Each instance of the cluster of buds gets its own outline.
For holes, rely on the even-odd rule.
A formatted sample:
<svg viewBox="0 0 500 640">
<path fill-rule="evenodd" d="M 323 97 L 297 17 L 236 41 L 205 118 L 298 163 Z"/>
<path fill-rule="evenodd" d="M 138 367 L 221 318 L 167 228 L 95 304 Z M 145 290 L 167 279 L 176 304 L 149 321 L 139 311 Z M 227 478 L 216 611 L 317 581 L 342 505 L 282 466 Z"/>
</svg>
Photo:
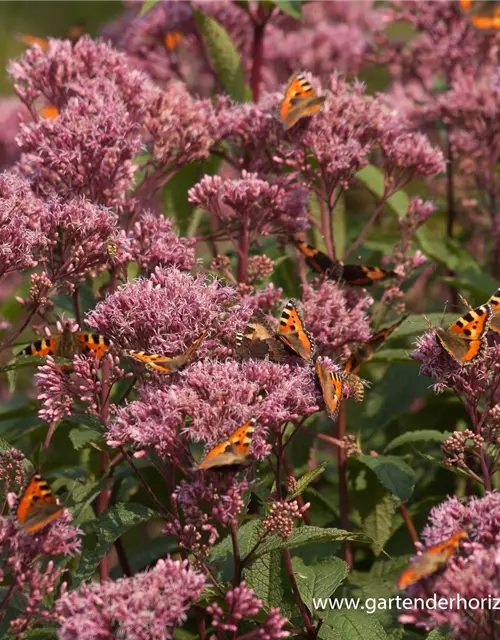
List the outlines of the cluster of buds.
<svg viewBox="0 0 500 640">
<path fill-rule="evenodd" d="M 288 538 L 292 533 L 294 529 L 294 518 L 302 518 L 304 514 L 311 504 L 307 503 L 301 507 L 296 500 L 290 502 L 282 501 L 273 503 L 270 509 L 269 513 L 263 521 L 263 527 L 266 532 L 271 533 L 275 533 L 279 536 L 284 539 Z"/>
</svg>

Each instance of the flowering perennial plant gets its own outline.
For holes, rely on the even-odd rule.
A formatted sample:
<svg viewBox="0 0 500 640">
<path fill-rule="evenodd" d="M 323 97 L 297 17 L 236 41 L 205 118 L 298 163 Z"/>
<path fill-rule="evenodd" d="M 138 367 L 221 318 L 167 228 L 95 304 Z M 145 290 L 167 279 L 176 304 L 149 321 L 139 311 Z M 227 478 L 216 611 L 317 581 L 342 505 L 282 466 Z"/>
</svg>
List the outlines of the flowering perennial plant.
<svg viewBox="0 0 500 640">
<path fill-rule="evenodd" d="M 395 571 L 384 557 L 423 555 L 461 531 L 460 543 L 434 564 L 415 558 L 410 567 L 425 567 L 405 588 L 413 595 L 458 593 L 467 599 L 499 594 L 500 345 L 498 341 L 500 234 L 498 221 L 499 101 L 498 33 L 480 33 L 453 2 L 165 2 L 127 3 L 123 14 L 101 28 L 102 37 L 40 40 L 7 65 L 23 119 L 0 134 L 0 376 L 0 487 L 3 493 L 0 521 L 0 635 L 70 639 L 126 639 L 275 640 L 286 637 L 341 638 L 350 630 L 374 626 L 377 637 L 403 637 L 403 623 L 427 630 L 445 627 L 451 638 L 490 640 L 498 635 L 500 620 L 493 611 L 410 610 L 397 617 L 368 617 L 365 611 L 319 611 L 313 603 L 341 589 L 360 590 Z M 385 91 L 373 91 L 377 66 L 387 65 Z M 458 313 L 460 293 L 483 306 Z M 404 21 L 414 28 L 398 40 L 391 31 Z M 430 517 L 420 542 L 415 523 Z M 443 328 L 439 316 L 447 299 L 451 300 Z"/>
</svg>

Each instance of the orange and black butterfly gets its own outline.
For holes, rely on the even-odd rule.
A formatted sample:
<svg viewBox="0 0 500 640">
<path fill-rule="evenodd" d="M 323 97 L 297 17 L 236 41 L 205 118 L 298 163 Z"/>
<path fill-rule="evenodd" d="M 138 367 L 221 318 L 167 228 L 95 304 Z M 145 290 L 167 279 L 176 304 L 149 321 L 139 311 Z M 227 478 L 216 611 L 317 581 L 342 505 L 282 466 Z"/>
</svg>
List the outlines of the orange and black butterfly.
<svg viewBox="0 0 500 640">
<path fill-rule="evenodd" d="M 127 354 L 145 364 L 148 368 L 156 370 L 163 373 L 172 374 L 178 371 L 189 362 L 207 335 L 208 331 L 206 328 L 197 339 L 192 344 L 185 353 L 174 357 L 170 357 L 158 354 L 149 354 L 143 351 L 137 351 L 129 350 Z"/>
<path fill-rule="evenodd" d="M 500 287 L 487 301 L 485 305 L 490 307 L 491 311 L 491 318 L 490 323 L 488 329 L 496 332 L 500 332 Z M 473 308 L 467 301 L 464 297 L 459 294 L 460 298 L 469 309 L 471 312 Z"/>
<path fill-rule="evenodd" d="M 368 286 L 374 283 L 397 276 L 395 272 L 378 267 L 372 266 L 349 264 L 345 264 L 341 261 L 333 260 L 327 255 L 303 241 L 294 239 L 294 242 L 298 250 L 304 255 L 306 263 L 312 270 L 333 280 L 346 282 L 349 286 Z"/>
<path fill-rule="evenodd" d="M 316 372 L 324 399 L 327 415 L 334 421 L 337 417 L 343 397 L 345 388 L 348 388 L 352 398 L 357 402 L 362 402 L 364 398 L 364 387 L 365 383 L 356 375 L 348 372 L 337 373 L 326 371 L 319 361 L 320 360 L 316 360 L 315 367 Z"/>
<path fill-rule="evenodd" d="M 240 427 L 226 440 L 222 442 L 208 452 L 202 461 L 198 464 L 197 469 L 231 471 L 236 471 L 245 466 L 251 464 L 251 460 L 248 456 L 256 421 L 253 417 L 250 420 Z"/>
<path fill-rule="evenodd" d="M 313 339 L 309 332 L 305 330 L 303 321 L 297 309 L 295 300 L 289 300 L 282 312 L 277 332 L 277 336 L 290 351 L 307 361 L 311 361 L 315 353 L 315 344 Z"/>
<path fill-rule="evenodd" d="M 405 315 L 392 325 L 382 328 L 371 336 L 369 340 L 355 349 L 344 365 L 345 371 L 355 374 L 358 372 L 362 364 L 368 361 L 373 357 L 375 352 L 385 341 L 409 316 Z"/>
<path fill-rule="evenodd" d="M 22 34 L 17 37 L 19 41 L 28 46 L 33 46 L 38 45 L 43 51 L 48 51 L 49 47 L 49 43 L 48 39 L 28 34 Z M 64 38 L 68 39 L 75 43 L 85 34 L 86 30 L 84 23 L 78 22 L 68 28 L 64 36 Z"/>
<path fill-rule="evenodd" d="M 83 332 L 72 332 L 69 323 L 66 323 L 62 333 L 44 338 L 30 345 L 17 355 L 29 355 L 45 357 L 49 355 L 73 360 L 73 356 L 78 355 L 92 354 L 96 357 L 100 359 L 108 352 L 112 345 L 111 341 L 103 335 Z"/>
<path fill-rule="evenodd" d="M 16 520 L 20 527 L 25 531 L 31 533 L 38 531 L 57 518 L 62 514 L 65 509 L 64 505 L 59 504 L 48 484 L 37 472 L 30 479 L 27 485 L 20 495 L 14 508 L 14 512 Z"/>
<path fill-rule="evenodd" d="M 492 318 L 492 308 L 488 305 L 483 305 L 471 310 L 447 328 L 435 328 L 426 317 L 425 319 L 429 327 L 434 331 L 437 341 L 448 354 L 458 363 L 462 366 L 473 364 L 480 358 L 484 350 L 486 343 L 486 337 Z"/>
<path fill-rule="evenodd" d="M 499 3 L 492 0 L 459 0 L 459 4 L 468 17 L 472 25 L 477 28 L 483 30 L 495 29 L 496 30 L 500 29 L 500 8 Z"/>
<path fill-rule="evenodd" d="M 293 127 L 300 119 L 314 114 L 320 111 L 327 96 L 318 96 L 310 83 L 303 74 L 298 74 L 293 76 L 286 89 L 284 98 L 281 103 L 279 113 L 285 129 Z"/>
<path fill-rule="evenodd" d="M 276 333 L 269 323 L 264 313 L 260 310 L 255 310 L 244 332 L 236 334 L 236 354 L 239 358 L 244 359 L 252 358 L 263 359 L 267 357 L 274 362 L 281 362 L 287 358 L 287 351 L 282 341 L 277 338 Z"/>
<path fill-rule="evenodd" d="M 457 550 L 461 540 L 468 538 L 466 530 L 460 530 L 449 538 L 423 551 L 421 555 L 417 556 L 407 569 L 401 574 L 397 582 L 398 589 L 404 589 L 420 580 L 433 574 L 445 567 L 449 559 Z"/>
</svg>

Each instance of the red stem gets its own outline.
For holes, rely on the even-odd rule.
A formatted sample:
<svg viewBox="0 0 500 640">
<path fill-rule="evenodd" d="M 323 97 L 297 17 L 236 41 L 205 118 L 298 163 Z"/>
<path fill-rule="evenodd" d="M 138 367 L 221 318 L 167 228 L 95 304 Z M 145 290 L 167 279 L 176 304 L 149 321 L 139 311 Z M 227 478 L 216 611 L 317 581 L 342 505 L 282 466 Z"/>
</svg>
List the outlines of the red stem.
<svg viewBox="0 0 500 640">
<path fill-rule="evenodd" d="M 418 535 L 410 515 L 408 510 L 404 504 L 401 504 L 399 508 L 404 521 L 407 528 L 410 536 L 415 547 L 418 550 L 417 544 L 419 541 Z"/>
<path fill-rule="evenodd" d="M 348 516 L 348 502 L 347 479 L 347 467 L 344 447 L 337 447 L 337 459 L 339 482 L 339 496 L 340 518 L 341 527 L 345 530 L 348 530 L 349 523 Z M 346 433 L 346 414 L 345 403 L 341 403 L 337 425 L 337 431 L 336 436 L 338 440 L 342 441 Z M 349 541 L 345 541 L 344 546 L 344 550 L 345 560 L 351 568 L 353 564 L 352 551 L 351 546 Z"/>
<path fill-rule="evenodd" d="M 1 352 L 11 345 L 18 336 L 22 333 L 38 310 L 39 303 L 32 308 L 19 328 L 0 346 L 0 352 Z"/>
<path fill-rule="evenodd" d="M 260 94 L 260 87 L 261 73 L 263 62 L 263 56 L 264 34 L 267 22 L 267 17 L 265 8 L 261 5 L 259 5 L 254 20 L 254 35 L 253 40 L 252 63 L 250 83 L 253 100 L 256 104 L 259 100 Z"/>
<path fill-rule="evenodd" d="M 236 520 L 231 520 L 230 530 L 233 549 L 234 567 L 233 588 L 239 586 L 241 579 L 241 557 L 239 545 L 238 532 L 238 525 Z"/>
<path fill-rule="evenodd" d="M 238 254 L 239 252 L 238 271 L 237 275 L 239 283 L 246 283 L 247 279 L 248 271 L 249 233 L 249 226 L 250 222 L 248 218 L 246 218 L 243 223 L 240 236 Z"/>
</svg>

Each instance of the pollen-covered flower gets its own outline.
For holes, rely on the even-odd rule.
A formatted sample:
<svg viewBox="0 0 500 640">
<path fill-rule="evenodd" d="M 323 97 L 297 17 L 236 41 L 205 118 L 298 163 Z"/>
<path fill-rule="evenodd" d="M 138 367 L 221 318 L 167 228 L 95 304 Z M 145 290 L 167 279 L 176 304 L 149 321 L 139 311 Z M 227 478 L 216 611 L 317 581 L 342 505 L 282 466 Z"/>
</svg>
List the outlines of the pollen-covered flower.
<svg viewBox="0 0 500 640">
<path fill-rule="evenodd" d="M 404 621 L 413 623 L 428 630 L 441 626 L 447 626 L 451 637 L 460 640 L 487 640 L 495 635 L 500 619 L 500 613 L 488 604 L 488 598 L 500 598 L 500 556 L 497 548 L 500 543 L 500 492 L 491 492 L 480 498 L 472 498 L 467 502 L 461 502 L 455 497 L 450 497 L 442 504 L 432 509 L 429 518 L 430 523 L 421 533 L 427 547 L 440 543 L 461 529 L 467 529 L 469 541 L 463 541 L 458 552 L 453 555 L 443 571 L 423 579 L 410 587 L 407 592 L 410 597 L 428 599 L 430 594 L 436 595 L 436 600 L 454 598 L 456 606 L 447 608 L 418 608 L 404 613 Z M 457 596 L 461 597 L 467 604 L 458 605 Z"/>
<path fill-rule="evenodd" d="M 64 593 L 55 604 L 61 627 L 58 632 L 58 637 L 62 640 L 75 640 L 84 629 L 85 638 L 110 638 L 118 636 L 128 640 L 173 640 L 175 629 L 183 624 L 189 607 L 200 597 L 205 585 L 205 577 L 188 566 L 187 560 L 180 562 L 169 559 L 159 560 L 153 568 L 130 577 L 102 583 L 85 584 L 75 591 Z"/>
</svg>

